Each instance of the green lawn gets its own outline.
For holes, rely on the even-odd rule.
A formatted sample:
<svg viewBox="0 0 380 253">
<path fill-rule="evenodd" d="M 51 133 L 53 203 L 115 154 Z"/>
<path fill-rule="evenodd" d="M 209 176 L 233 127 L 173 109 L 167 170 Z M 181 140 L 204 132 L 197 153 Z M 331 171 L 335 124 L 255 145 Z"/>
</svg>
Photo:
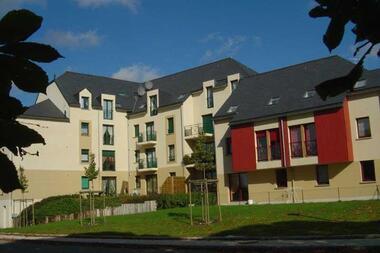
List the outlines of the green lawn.
<svg viewBox="0 0 380 253">
<path fill-rule="evenodd" d="M 180 237 L 189 236 L 244 235 L 248 236 L 301 235 L 336 235 L 380 233 L 380 201 L 354 201 L 350 202 L 295 204 L 240 206 L 222 206 L 223 221 L 206 226 L 197 224 L 190 227 L 189 214 L 189 208 L 168 209 L 150 213 L 122 216 L 107 217 L 105 224 L 99 224 L 92 227 L 80 225 L 78 221 L 65 221 L 41 225 L 20 229 L 5 229 L 0 232 L 11 232 L 49 234 L 114 234 L 129 236 L 139 236 L 146 235 Z M 201 208 L 195 208 L 194 213 L 199 218 Z M 212 207 L 211 213 L 215 218 L 218 210 Z"/>
</svg>

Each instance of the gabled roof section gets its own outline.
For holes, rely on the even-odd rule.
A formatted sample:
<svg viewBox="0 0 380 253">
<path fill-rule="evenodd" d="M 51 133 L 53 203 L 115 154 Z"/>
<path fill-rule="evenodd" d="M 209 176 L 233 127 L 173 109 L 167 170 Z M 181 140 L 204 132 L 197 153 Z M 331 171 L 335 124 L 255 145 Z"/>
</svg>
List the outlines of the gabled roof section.
<svg viewBox="0 0 380 253">
<path fill-rule="evenodd" d="M 345 94 L 330 98 L 324 101 L 316 94 L 314 96 L 306 97 L 304 95 L 306 91 L 314 90 L 315 86 L 324 81 L 345 75 L 354 67 L 354 64 L 338 56 L 331 56 L 271 71 L 255 75 L 241 80 L 238 87 L 227 100 L 216 114 L 215 118 L 231 117 L 229 122 L 233 124 L 260 119 L 280 116 L 281 115 L 303 111 L 314 110 L 318 108 L 327 108 L 341 105 L 344 99 Z M 235 113 L 229 113 L 226 111 L 232 106 L 239 106 Z M 278 103 L 270 105 L 269 100 L 275 97 L 279 97 Z"/>
<path fill-rule="evenodd" d="M 241 77 L 246 77 L 257 74 L 255 71 L 231 58 L 227 58 L 207 64 L 192 68 L 159 78 L 152 80 L 153 84 L 153 89 L 159 89 L 159 107 L 180 103 L 187 99 L 190 94 L 195 91 L 201 90 L 204 81 L 213 80 L 225 80 L 228 75 L 240 73 Z M 139 109 L 141 104 L 146 103 L 146 97 L 141 97 L 137 104 L 135 112 L 144 111 Z"/>
<path fill-rule="evenodd" d="M 84 89 L 88 89 L 92 95 L 92 104 L 96 109 L 101 107 L 100 95 L 105 94 L 116 95 L 116 108 L 127 110 L 131 110 L 133 106 L 135 92 L 140 83 L 133 82 L 99 76 L 70 72 L 65 72 L 64 74 L 58 77 L 55 81 L 59 89 L 70 106 L 79 106 L 79 92 Z"/>
<path fill-rule="evenodd" d="M 42 119 L 50 120 L 63 121 L 68 121 L 68 118 L 48 99 L 47 99 L 30 107 L 19 117 L 21 118 Z"/>
</svg>

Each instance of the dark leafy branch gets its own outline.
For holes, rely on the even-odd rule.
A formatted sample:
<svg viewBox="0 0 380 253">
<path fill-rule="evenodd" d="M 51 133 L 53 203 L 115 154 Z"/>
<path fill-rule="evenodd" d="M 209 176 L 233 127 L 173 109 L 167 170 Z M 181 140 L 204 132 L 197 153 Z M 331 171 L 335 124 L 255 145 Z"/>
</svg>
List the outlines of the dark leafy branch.
<svg viewBox="0 0 380 253">
<path fill-rule="evenodd" d="M 315 0 L 319 4 L 309 12 L 309 15 L 314 18 L 326 17 L 331 19 L 323 38 L 323 42 L 331 52 L 331 51 L 339 46 L 344 36 L 346 25 L 351 22 L 354 25 L 352 31 L 356 37 L 355 42 L 356 48 L 353 54 L 355 56 L 361 51 L 368 47 L 364 52 L 355 67 L 345 76 L 335 79 L 329 80 L 317 86 L 316 90 L 322 99 L 338 95 L 348 90 L 353 90 L 354 85 L 361 77 L 363 70 L 363 64 L 366 57 L 372 50 L 375 45 L 380 43 L 380 0 Z M 380 58 L 380 50 L 376 53 Z"/>
<path fill-rule="evenodd" d="M 43 18 L 27 10 L 14 10 L 6 14 L 0 21 L 0 134 L 0 146 L 4 151 L 4 147 L 16 156 L 22 156 L 28 153 L 24 148 L 36 143 L 46 144 L 43 138 L 38 132 L 16 121 L 18 116 L 24 113 L 26 109 L 18 99 L 10 96 L 10 92 L 12 84 L 16 85 L 21 90 L 35 93 L 39 92 L 46 93 L 46 89 L 48 85 L 48 77 L 45 71 L 34 62 L 51 62 L 61 57 L 57 50 L 48 45 L 41 44 L 33 42 L 25 42 L 30 36 L 40 28 Z M 6 193 L 23 187 L 19 181 L 16 168 L 3 151 L 0 151 L 0 189 Z"/>
</svg>

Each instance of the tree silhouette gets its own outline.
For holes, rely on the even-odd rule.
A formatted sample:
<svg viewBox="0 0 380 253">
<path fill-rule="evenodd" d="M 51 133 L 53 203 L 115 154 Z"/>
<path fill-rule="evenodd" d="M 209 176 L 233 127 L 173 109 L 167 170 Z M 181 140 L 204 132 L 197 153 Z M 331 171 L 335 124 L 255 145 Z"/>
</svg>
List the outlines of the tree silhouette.
<svg viewBox="0 0 380 253">
<path fill-rule="evenodd" d="M 45 144 L 43 137 L 34 130 L 16 121 L 17 117 L 25 112 L 27 108 L 23 106 L 19 100 L 10 96 L 12 83 L 23 91 L 37 93 L 37 92 L 46 93 L 46 89 L 49 83 L 47 73 L 33 62 L 51 62 L 62 57 L 55 49 L 48 45 L 31 42 L 25 42 L 30 36 L 40 28 L 43 18 L 28 10 L 23 9 L 8 12 L 0 21 L 0 147 L 2 148 L 0 154 L 0 188 L 3 192 L 7 193 L 17 189 L 22 189 L 22 185 L 20 184 L 15 166 L 8 158 L 3 149 L 5 148 L 15 155 L 21 157 L 29 153 L 24 148 L 28 147 L 32 144 L 37 143 Z"/>
<path fill-rule="evenodd" d="M 319 4 L 309 12 L 309 15 L 314 18 L 326 17 L 330 18 L 330 22 L 323 37 L 323 41 L 327 48 L 331 51 L 339 46 L 344 36 L 345 28 L 348 23 L 352 23 L 354 26 L 352 30 L 356 37 L 355 43 L 356 49 L 353 54 L 356 57 L 359 52 L 364 51 L 360 59 L 353 69 L 345 76 L 325 81 L 317 86 L 316 90 L 320 97 L 325 101 L 328 96 L 332 97 L 342 93 L 348 90 L 352 91 L 356 82 L 360 79 L 363 71 L 363 64 L 366 57 L 372 50 L 375 45 L 380 43 L 380 0 L 314 0 Z M 377 54 L 380 58 L 380 49 Z"/>
</svg>

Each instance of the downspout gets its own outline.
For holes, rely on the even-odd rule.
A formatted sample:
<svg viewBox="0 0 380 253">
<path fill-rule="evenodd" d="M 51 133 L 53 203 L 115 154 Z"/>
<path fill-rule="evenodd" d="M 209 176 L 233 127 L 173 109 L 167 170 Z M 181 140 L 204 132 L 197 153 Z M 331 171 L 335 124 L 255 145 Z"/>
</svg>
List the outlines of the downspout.
<svg viewBox="0 0 380 253">
<path fill-rule="evenodd" d="M 181 132 L 181 146 L 182 158 L 184 155 L 184 135 L 183 130 L 184 132 L 183 119 L 183 114 L 182 105 L 184 104 L 181 104 L 180 109 L 180 116 L 181 120 L 180 124 Z M 183 175 L 185 178 L 185 167 L 183 166 L 182 165 Z"/>
</svg>

